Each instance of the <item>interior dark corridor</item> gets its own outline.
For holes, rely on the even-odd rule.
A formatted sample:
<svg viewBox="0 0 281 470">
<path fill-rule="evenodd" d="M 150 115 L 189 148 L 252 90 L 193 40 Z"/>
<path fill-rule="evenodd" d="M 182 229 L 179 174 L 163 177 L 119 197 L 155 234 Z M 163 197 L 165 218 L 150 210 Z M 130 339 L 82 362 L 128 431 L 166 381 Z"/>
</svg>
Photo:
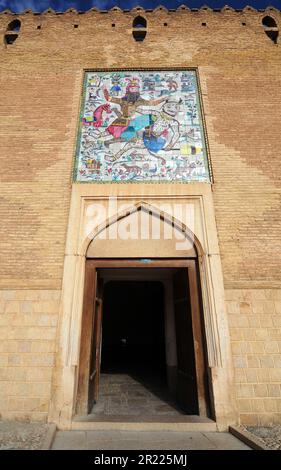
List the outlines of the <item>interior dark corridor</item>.
<svg viewBox="0 0 281 470">
<path fill-rule="evenodd" d="M 103 297 L 103 311 L 102 334 L 101 373 L 99 402 L 94 406 L 93 413 L 143 415 L 166 414 L 182 414 L 175 402 L 168 388 L 166 373 L 165 335 L 164 288 L 162 282 L 152 281 L 111 281 L 104 284 Z"/>
<path fill-rule="evenodd" d="M 112 281 L 104 285 L 103 321 L 102 328 L 102 349 L 101 372 L 120 373 L 133 373 L 156 375 L 164 380 L 165 376 L 165 341 L 164 318 L 164 289 L 161 282 L 130 281 Z"/>
</svg>

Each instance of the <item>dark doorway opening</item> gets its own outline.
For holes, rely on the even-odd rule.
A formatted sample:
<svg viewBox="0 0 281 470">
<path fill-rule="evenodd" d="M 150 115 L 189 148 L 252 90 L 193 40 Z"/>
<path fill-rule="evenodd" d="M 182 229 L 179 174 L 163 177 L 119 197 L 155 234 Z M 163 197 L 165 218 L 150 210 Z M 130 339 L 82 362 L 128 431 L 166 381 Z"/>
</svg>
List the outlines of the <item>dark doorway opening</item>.
<svg viewBox="0 0 281 470">
<path fill-rule="evenodd" d="M 166 364 L 164 285 L 160 282 L 154 281 L 110 281 L 104 285 L 101 360 L 100 394 L 98 403 L 93 407 L 93 412 L 112 414 L 116 411 L 120 414 L 140 415 L 182 414 L 168 386 Z"/>
<path fill-rule="evenodd" d="M 112 281 L 105 284 L 104 289 L 103 304 L 101 372 L 108 373 L 132 373 L 145 376 L 155 374 L 164 381 L 166 376 L 164 313 L 164 289 L 161 282 L 130 281 Z"/>
<path fill-rule="evenodd" d="M 152 266 L 146 267 L 136 261 L 102 261 L 89 260 L 86 265 L 84 304 L 84 319 L 81 342 L 80 363 L 77 399 L 77 413 L 82 414 L 84 410 L 91 415 L 107 418 L 114 415 L 118 416 L 131 415 L 155 417 L 160 415 L 165 416 L 191 415 L 208 416 L 208 377 L 204 357 L 204 341 L 199 299 L 198 281 L 195 260 L 166 262 L 160 261 L 151 262 Z"/>
</svg>

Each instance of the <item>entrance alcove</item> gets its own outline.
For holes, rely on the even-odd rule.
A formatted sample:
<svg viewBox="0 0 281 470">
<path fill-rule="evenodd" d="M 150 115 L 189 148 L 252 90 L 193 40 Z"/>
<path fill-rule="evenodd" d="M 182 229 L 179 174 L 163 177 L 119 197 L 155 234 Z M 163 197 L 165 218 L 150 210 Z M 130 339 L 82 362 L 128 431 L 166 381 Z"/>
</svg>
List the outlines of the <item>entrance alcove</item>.
<svg viewBox="0 0 281 470">
<path fill-rule="evenodd" d="M 175 429 L 180 422 L 183 429 L 190 429 L 189 424 L 194 416 L 186 413 L 195 413 L 195 418 L 207 423 L 205 429 L 212 425 L 222 430 L 236 421 L 233 391 L 233 372 L 228 329 L 223 297 L 223 283 L 211 192 L 208 188 L 188 187 L 190 196 L 174 198 L 151 196 L 146 203 L 137 203 L 134 198 L 120 197 L 116 211 L 109 211 L 109 198 L 93 196 L 90 186 L 76 186 L 73 191 L 66 248 L 58 339 L 57 366 L 54 373 L 52 398 L 49 416 L 50 422 L 56 422 L 60 429 L 83 429 L 83 423 L 89 421 L 97 429 L 103 429 L 104 419 L 117 429 L 137 429 L 140 422 L 145 423 L 146 429 L 160 429 Z M 101 305 L 118 292 L 118 283 L 124 283 L 125 289 L 128 282 L 134 282 L 140 289 L 133 300 L 144 297 L 141 284 L 146 283 L 156 286 L 158 303 L 165 303 L 162 313 L 162 332 L 164 316 L 164 332 L 173 329 L 166 324 L 173 318 L 176 302 L 180 311 L 188 311 L 192 322 L 192 338 L 184 343 L 193 345 L 195 370 L 190 375 L 195 377 L 196 386 L 191 387 L 195 399 L 190 410 L 177 409 L 178 414 L 163 413 L 161 420 L 159 416 L 145 417 L 145 410 L 127 420 L 122 416 L 109 417 L 96 413 L 96 419 L 92 413 L 94 402 L 98 405 L 107 385 L 92 388 L 95 369 L 90 370 L 93 359 L 93 341 L 98 345 L 102 334 L 101 328 L 96 328 L 98 319 L 101 326 Z M 180 381 L 175 358 L 176 345 L 174 336 L 169 343 L 165 335 L 164 348 L 161 342 L 165 357 L 164 366 L 168 388 L 175 389 L 175 381 Z M 182 201 L 194 207 L 194 225 L 191 218 L 184 224 L 180 217 L 173 217 L 171 212 L 158 209 L 162 205 L 177 204 Z M 101 216 L 93 221 L 93 207 L 97 204 L 106 207 Z M 174 284 L 181 287 L 175 299 Z M 142 222 L 143 237 L 138 237 L 141 227 L 137 220 Z M 182 399 L 179 392 L 177 406 Z M 211 416 L 216 422 L 211 421 L 205 416 Z M 102 392 L 97 400 L 94 394 Z M 186 349 L 179 352 L 186 356 Z M 180 390 L 187 384 L 181 383 Z M 103 358 L 99 354 L 98 363 Z M 158 323 L 161 316 L 158 311 Z M 98 310 L 100 315 L 93 315 Z M 109 294 L 104 291 L 109 288 Z"/>
</svg>

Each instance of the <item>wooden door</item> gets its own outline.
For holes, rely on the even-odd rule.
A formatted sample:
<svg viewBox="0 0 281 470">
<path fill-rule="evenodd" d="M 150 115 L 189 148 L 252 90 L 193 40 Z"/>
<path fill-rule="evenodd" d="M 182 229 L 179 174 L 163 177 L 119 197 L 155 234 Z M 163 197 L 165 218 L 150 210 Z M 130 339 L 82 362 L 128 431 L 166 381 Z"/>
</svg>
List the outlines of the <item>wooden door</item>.
<svg viewBox="0 0 281 470">
<path fill-rule="evenodd" d="M 100 372 L 101 352 L 102 330 L 102 305 L 103 307 L 102 298 L 102 280 L 98 278 L 97 272 L 96 274 L 96 289 L 94 302 L 93 325 L 93 330 L 91 346 L 90 359 L 89 385 L 88 396 L 88 413 L 90 413 L 92 409 L 94 404 L 98 401 L 99 394 Z"/>
<path fill-rule="evenodd" d="M 96 266 L 90 260 L 86 260 L 85 273 L 84 294 L 82 320 L 80 352 L 76 411 L 77 415 L 84 415 L 90 412 L 94 403 L 98 397 L 98 391 L 100 371 L 99 363 L 100 359 L 101 328 L 102 316 L 102 303 L 101 299 L 102 293 L 102 287 L 101 282 L 98 277 Z"/>
<path fill-rule="evenodd" d="M 192 329 L 192 322 L 187 272 L 186 270 L 179 270 L 173 277 L 174 303 L 177 351 L 177 398 L 179 406 L 188 414 L 198 414 L 197 384 L 196 379 L 195 359 Z"/>
<path fill-rule="evenodd" d="M 199 304 L 196 277 L 195 263 L 186 269 L 181 269 L 176 272 L 173 277 L 174 301 L 175 322 L 177 349 L 177 398 L 179 406 L 188 414 L 195 414 L 206 415 L 206 405 L 204 379 L 204 357 Z"/>
</svg>

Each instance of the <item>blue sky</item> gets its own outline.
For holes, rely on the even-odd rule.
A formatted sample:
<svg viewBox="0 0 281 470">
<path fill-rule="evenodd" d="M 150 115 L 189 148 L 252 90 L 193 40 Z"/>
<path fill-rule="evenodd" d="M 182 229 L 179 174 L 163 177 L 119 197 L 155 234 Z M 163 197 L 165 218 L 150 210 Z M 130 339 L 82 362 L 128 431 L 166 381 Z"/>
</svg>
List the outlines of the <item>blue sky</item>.
<svg viewBox="0 0 281 470">
<path fill-rule="evenodd" d="M 104 0 L 0 0 L 0 11 L 7 9 L 9 9 L 17 13 L 30 8 L 37 12 L 41 12 L 50 7 L 58 11 L 64 11 L 72 6 L 78 10 L 84 11 L 89 9 L 94 6 L 100 9 L 106 10 L 111 8 L 116 5 L 123 9 L 129 9 L 135 6 L 140 5 L 147 9 L 154 8 L 160 4 L 165 6 L 168 8 L 177 8 L 180 4 L 185 4 L 192 8 L 199 7 L 206 4 L 212 8 L 220 8 L 226 4 L 230 5 L 234 8 L 242 8 L 247 5 L 262 9 L 270 5 L 275 7 L 281 9 L 281 0 L 185 0 Z"/>
</svg>

